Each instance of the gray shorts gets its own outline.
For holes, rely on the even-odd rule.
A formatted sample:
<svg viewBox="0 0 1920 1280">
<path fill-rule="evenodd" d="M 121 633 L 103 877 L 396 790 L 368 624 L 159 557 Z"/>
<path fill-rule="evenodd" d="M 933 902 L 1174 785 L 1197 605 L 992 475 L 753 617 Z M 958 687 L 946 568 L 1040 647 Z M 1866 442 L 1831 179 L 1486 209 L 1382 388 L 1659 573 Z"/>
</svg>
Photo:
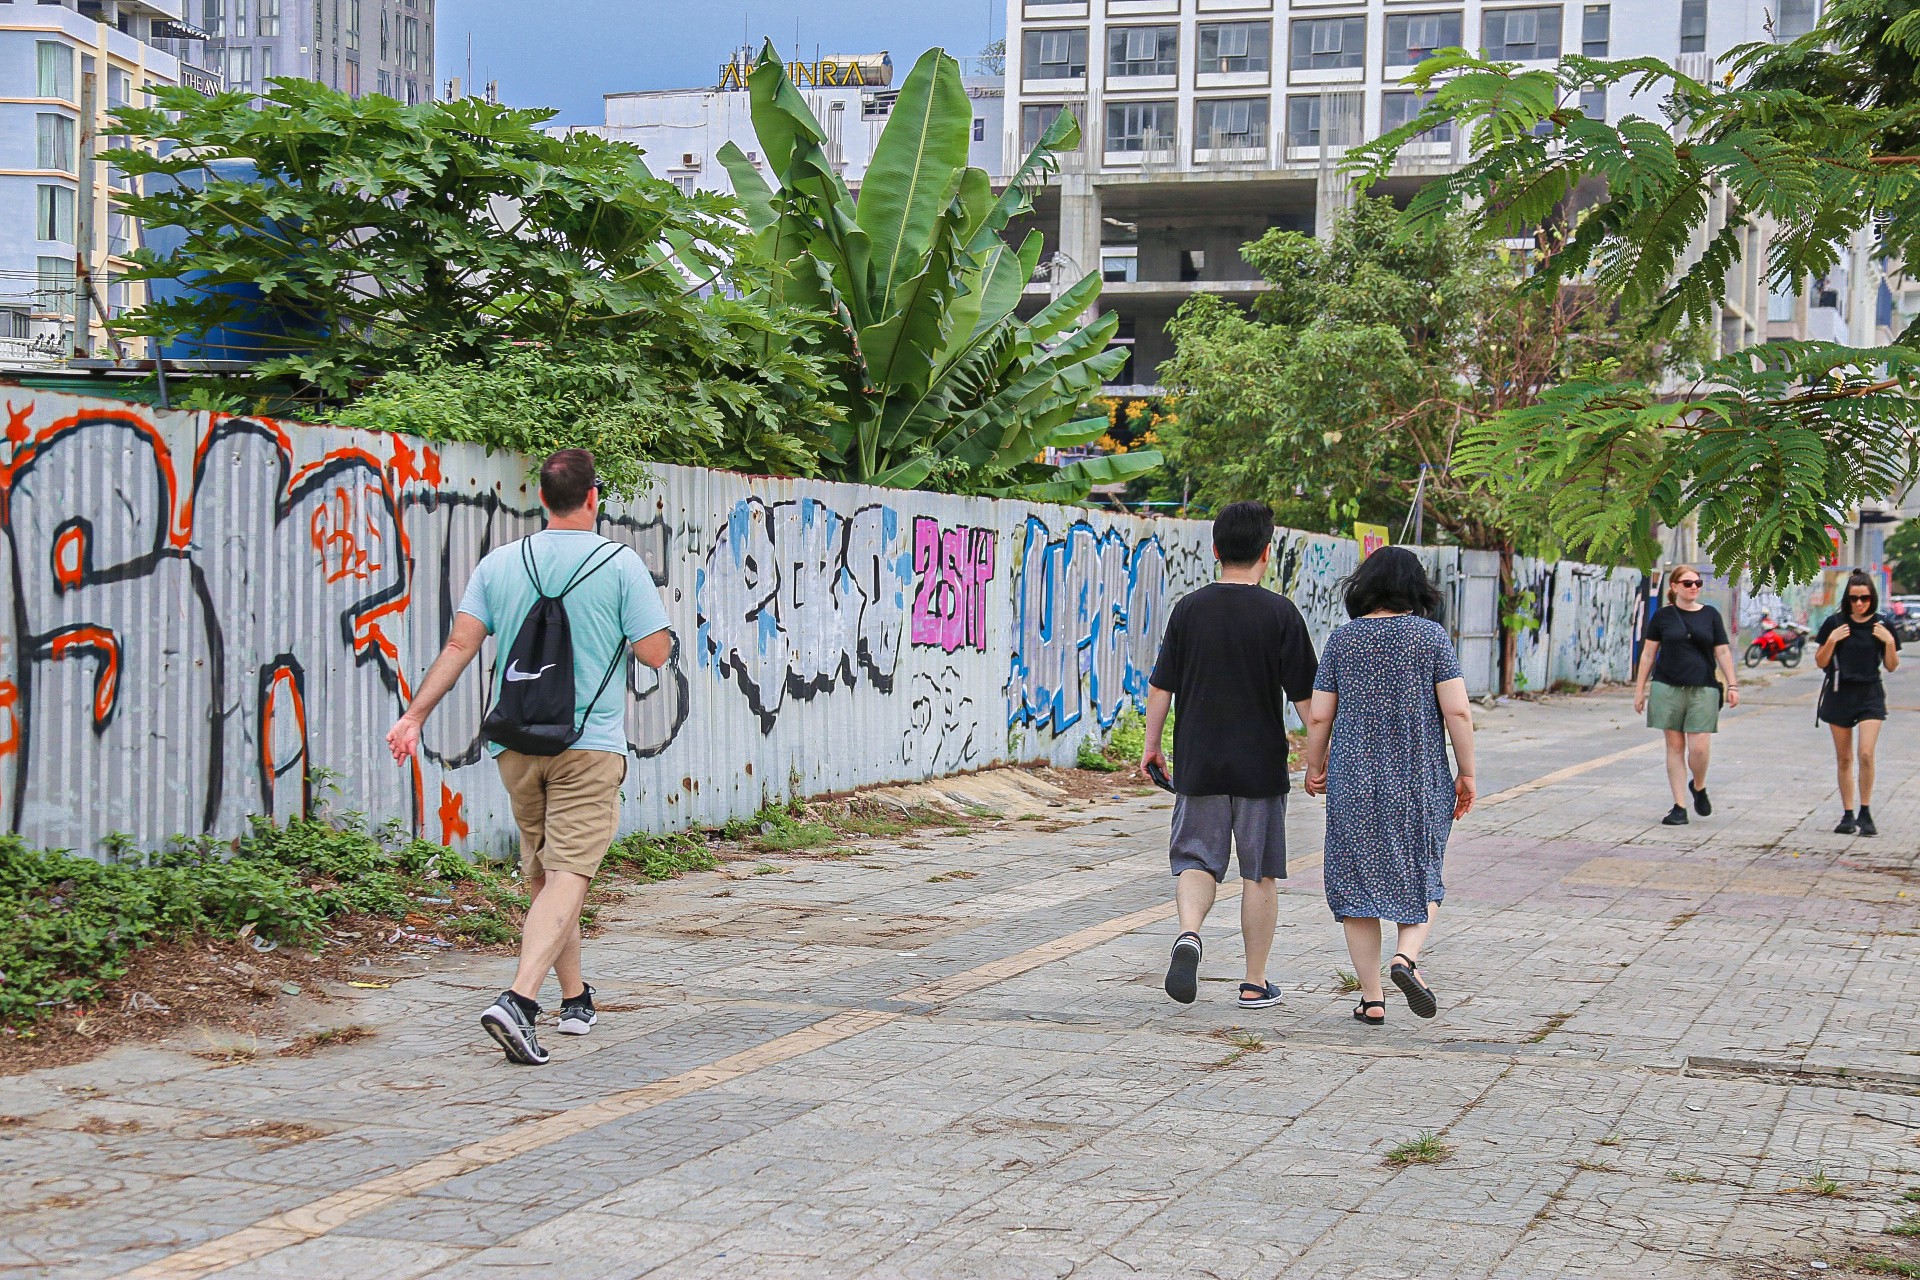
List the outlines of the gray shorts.
<svg viewBox="0 0 1920 1280">
<path fill-rule="evenodd" d="M 1171 872 L 1176 876 L 1189 869 L 1206 870 L 1218 883 L 1226 878 L 1230 844 L 1237 855 L 1242 880 L 1257 880 L 1286 877 L 1285 794 L 1255 798 L 1219 795 L 1175 797 L 1170 848 Z"/>
</svg>

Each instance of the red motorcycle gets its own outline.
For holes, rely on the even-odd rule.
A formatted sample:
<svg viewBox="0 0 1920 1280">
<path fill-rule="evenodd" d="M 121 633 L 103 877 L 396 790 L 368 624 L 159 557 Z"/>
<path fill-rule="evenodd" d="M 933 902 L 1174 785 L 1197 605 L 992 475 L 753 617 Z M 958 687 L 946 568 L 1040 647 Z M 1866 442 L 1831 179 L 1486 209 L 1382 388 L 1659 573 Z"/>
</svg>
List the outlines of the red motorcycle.
<svg viewBox="0 0 1920 1280">
<path fill-rule="evenodd" d="M 1807 632 L 1795 624 L 1789 622 L 1777 625 L 1764 625 L 1744 654 L 1744 665 L 1752 669 L 1767 660 L 1778 660 L 1784 668 L 1797 667 L 1803 658 Z"/>
</svg>

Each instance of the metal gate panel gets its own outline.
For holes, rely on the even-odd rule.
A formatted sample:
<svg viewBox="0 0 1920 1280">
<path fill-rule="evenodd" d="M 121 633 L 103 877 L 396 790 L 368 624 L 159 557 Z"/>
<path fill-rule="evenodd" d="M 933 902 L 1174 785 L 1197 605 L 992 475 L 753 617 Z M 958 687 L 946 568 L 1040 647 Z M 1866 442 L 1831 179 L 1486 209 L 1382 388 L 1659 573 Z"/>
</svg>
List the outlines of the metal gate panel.
<svg viewBox="0 0 1920 1280">
<path fill-rule="evenodd" d="M 1481 697 L 1497 690 L 1500 641 L 1499 615 L 1500 556 L 1498 552 L 1462 550 L 1460 554 L 1460 568 L 1456 591 L 1457 607 L 1455 615 L 1457 652 L 1470 696 Z"/>
</svg>

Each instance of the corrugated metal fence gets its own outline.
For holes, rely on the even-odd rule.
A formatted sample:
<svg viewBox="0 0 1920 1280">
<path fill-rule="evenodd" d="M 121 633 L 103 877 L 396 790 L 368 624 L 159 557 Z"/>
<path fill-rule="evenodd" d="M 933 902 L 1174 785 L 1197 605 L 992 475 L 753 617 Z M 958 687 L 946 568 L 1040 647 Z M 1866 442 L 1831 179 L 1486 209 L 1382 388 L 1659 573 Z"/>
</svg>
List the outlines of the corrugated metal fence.
<svg viewBox="0 0 1920 1280">
<path fill-rule="evenodd" d="M 430 721 L 418 765 L 394 768 L 381 739 L 447 635 L 463 583 L 482 554 L 539 526 L 524 458 L 378 433 L 144 408 L 47 392 L 19 392 L 6 401 L 4 647 L 0 659 L 0 797 L 9 827 L 33 843 L 98 853 L 119 832 L 150 848 L 177 834 L 234 835 L 252 813 L 286 817 L 317 799 L 451 844 L 498 853 L 514 845 L 510 809 L 478 736 L 486 683 L 471 671 Z M 662 467 L 646 495 L 606 516 L 601 531 L 636 548 L 661 583 L 679 643 L 662 673 L 635 666 L 627 690 L 626 825 L 655 831 L 722 822 L 776 799 L 1035 759 L 1071 762 L 1081 741 L 1139 704 L 1170 603 L 1213 575 L 1205 522 L 1140 519 L 1078 509 Z M 1629 640 L 1613 600 L 1630 601 L 1638 576 L 1554 565 L 1553 616 L 1527 657 L 1550 680 L 1625 676 Z M 1353 541 L 1284 532 L 1276 549 L 1280 583 L 1302 607 L 1318 641 L 1344 618 L 1337 585 L 1358 561 Z M 1452 627 L 1463 638 L 1496 634 L 1495 599 L 1456 550 L 1421 551 L 1451 590 Z M 1495 668 L 1477 664 L 1476 693 L 1487 689 Z"/>
</svg>

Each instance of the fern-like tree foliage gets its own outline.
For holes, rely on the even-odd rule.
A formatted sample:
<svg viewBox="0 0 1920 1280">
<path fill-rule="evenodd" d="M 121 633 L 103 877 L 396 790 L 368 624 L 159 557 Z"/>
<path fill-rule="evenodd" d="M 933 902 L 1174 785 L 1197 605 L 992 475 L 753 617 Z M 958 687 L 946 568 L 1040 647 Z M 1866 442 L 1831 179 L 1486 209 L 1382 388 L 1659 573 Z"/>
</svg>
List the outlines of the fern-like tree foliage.
<svg viewBox="0 0 1920 1280">
<path fill-rule="evenodd" d="M 1568 55 L 1551 71 L 1486 60 L 1453 48 L 1416 67 L 1408 83 L 1434 95 L 1417 117 L 1351 154 L 1348 166 L 1362 189 L 1388 175 L 1401 148 L 1444 121 L 1465 129 L 1470 158 L 1460 169 L 1423 187 L 1403 214 L 1408 231 L 1426 230 L 1463 211 L 1489 236 L 1538 238 L 1549 251 L 1529 287 L 1549 292 L 1580 283 L 1645 314 L 1654 337 L 1710 321 L 1755 222 L 1771 224 L 1770 286 L 1797 291 L 1838 265 L 1857 234 L 1873 235 L 1876 254 L 1906 261 L 1920 234 L 1920 0 L 1833 0 L 1821 25 L 1801 40 L 1736 49 L 1723 80 L 1703 83 L 1654 58 L 1600 60 Z M 1694 518 L 1717 570 L 1767 583 L 1807 579 L 1831 550 L 1825 526 L 1845 523 L 1856 504 L 1900 494 L 1920 476 L 1920 353 L 1901 346 L 1870 350 L 1822 343 L 1776 343 L 1714 361 L 1690 387 L 1628 377 L 1603 364 L 1543 392 L 1538 402 L 1491 416 L 1462 431 L 1452 466 L 1488 488 L 1542 494 L 1563 540 L 1648 566 L 1659 554 L 1651 525 Z M 1576 109 L 1580 91 L 1621 87 L 1655 111 L 1606 123 Z M 1722 188 L 1733 198 L 1732 216 L 1709 229 L 1711 195 Z"/>
</svg>

